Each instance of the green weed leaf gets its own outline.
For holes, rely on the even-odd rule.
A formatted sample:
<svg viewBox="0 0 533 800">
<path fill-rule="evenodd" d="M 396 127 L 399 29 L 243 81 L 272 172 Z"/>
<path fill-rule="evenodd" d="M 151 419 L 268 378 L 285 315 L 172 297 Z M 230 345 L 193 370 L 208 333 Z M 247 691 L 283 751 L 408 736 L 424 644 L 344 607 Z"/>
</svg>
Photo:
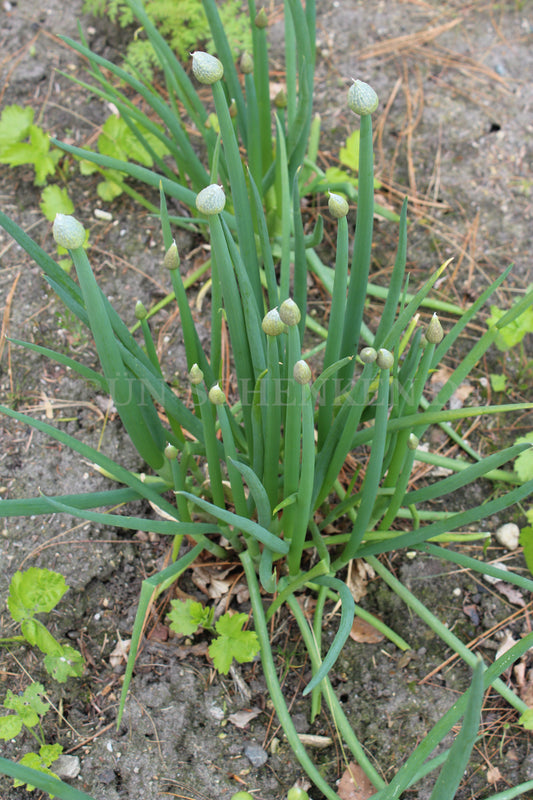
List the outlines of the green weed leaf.
<svg viewBox="0 0 533 800">
<path fill-rule="evenodd" d="M 15 695 L 9 689 L 6 695 L 4 702 L 4 707 L 15 712 L 26 727 L 33 727 L 38 724 L 39 718 L 45 714 L 49 708 L 49 704 L 41 699 L 44 694 L 44 685 L 35 682 L 29 685 L 25 690 L 22 695 Z"/>
<path fill-rule="evenodd" d="M 82 675 L 84 667 L 84 661 L 81 653 L 68 645 L 62 645 L 60 654 L 52 653 L 45 656 L 44 665 L 49 674 L 59 683 L 64 683 L 70 677 L 78 677 Z"/>
<path fill-rule="evenodd" d="M 9 587 L 8 606 L 13 619 L 17 621 L 24 617 L 31 616 L 37 613 L 49 613 L 57 604 L 69 588 L 63 576 L 55 572 L 45 569 L 31 567 L 24 572 L 16 572 L 13 576 Z"/>
<path fill-rule="evenodd" d="M 522 527 L 519 538 L 519 543 L 523 548 L 523 552 L 527 567 L 532 576 L 533 574 L 533 526 L 527 526 L 523 528 Z"/>
<path fill-rule="evenodd" d="M 56 774 L 47 767 L 61 754 L 63 748 L 59 745 L 44 745 L 39 749 L 39 754 L 32 752 L 26 754 L 18 763 L 27 767 L 37 770 L 53 777 L 58 778 Z M 18 787 L 24 785 L 24 781 L 15 778 L 13 786 Z M 56 755 L 50 760 L 49 749 L 55 748 Z M 26 784 L 27 791 L 33 791 L 36 787 L 30 784 Z M 49 795 L 52 799 L 55 795 Z M 59 747 L 59 752 L 56 751 Z"/>
<path fill-rule="evenodd" d="M 489 377 L 490 377 L 491 387 L 494 392 L 502 392 L 506 390 L 507 379 L 505 375 L 501 374 L 490 374 Z"/>
<path fill-rule="evenodd" d="M 40 206 L 42 212 L 49 221 L 53 222 L 57 213 L 61 213 L 67 215 L 73 214 L 75 209 L 66 189 L 55 185 L 49 185 L 42 192 Z"/>
<path fill-rule="evenodd" d="M 341 164 L 347 167 L 355 173 L 358 173 L 359 157 L 360 131 L 357 128 L 347 139 L 344 147 L 341 147 L 339 153 L 339 159 Z"/>
<path fill-rule="evenodd" d="M 512 321 L 500 329 L 496 338 L 495 343 L 499 350 L 505 352 L 520 343 L 526 334 L 533 332 L 533 308 L 529 307 Z M 488 327 L 493 327 L 507 312 L 495 306 L 491 306 L 491 314 L 487 321 Z"/>
<path fill-rule="evenodd" d="M 63 576 L 49 570 L 32 567 L 24 572 L 16 572 L 13 576 L 9 587 L 8 608 L 14 621 L 20 621 L 39 613 L 48 613 L 54 608 L 65 593 L 68 587 Z"/>
<path fill-rule="evenodd" d="M 208 651 L 216 669 L 223 674 L 227 674 L 234 658 L 240 663 L 252 661 L 260 649 L 258 637 L 255 632 L 242 630 L 249 616 L 243 613 L 233 615 L 225 614 L 217 621 L 215 626 L 218 636 L 209 647 Z"/>
<path fill-rule="evenodd" d="M 0 739 L 7 741 L 15 738 L 21 731 L 23 723 L 21 718 L 15 714 L 0 717 Z"/>
<path fill-rule="evenodd" d="M 533 709 L 529 708 L 519 717 L 518 721 L 525 729 L 529 730 L 533 730 Z"/>
<path fill-rule="evenodd" d="M 5 108 L 0 117 L 0 150 L 2 153 L 7 146 L 23 141 L 29 136 L 34 116 L 34 110 L 30 106 L 23 108 L 17 105 L 13 105 Z"/>
<path fill-rule="evenodd" d="M 516 440 L 516 444 L 525 443 L 531 443 L 532 446 L 528 449 L 523 451 L 516 459 L 514 465 L 515 472 L 523 483 L 533 478 L 533 432 L 521 437 Z"/>
<path fill-rule="evenodd" d="M 168 615 L 170 622 L 170 627 L 174 632 L 185 635 L 193 635 L 199 628 L 212 629 L 214 613 L 213 609 L 204 606 L 199 602 L 188 599 L 184 601 L 176 600 L 171 601 L 172 610 Z"/>
</svg>

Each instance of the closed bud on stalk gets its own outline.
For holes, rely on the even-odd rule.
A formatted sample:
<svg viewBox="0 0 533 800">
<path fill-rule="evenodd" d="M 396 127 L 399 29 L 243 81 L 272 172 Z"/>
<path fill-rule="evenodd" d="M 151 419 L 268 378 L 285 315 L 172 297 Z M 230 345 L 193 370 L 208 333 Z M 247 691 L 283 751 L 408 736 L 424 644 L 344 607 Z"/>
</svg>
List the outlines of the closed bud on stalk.
<svg viewBox="0 0 533 800">
<path fill-rule="evenodd" d="M 305 360 L 298 360 L 295 364 L 293 370 L 293 375 L 298 384 L 304 385 L 310 382 L 312 375 L 311 370 L 309 366 Z"/>
<path fill-rule="evenodd" d="M 284 89 L 280 89 L 275 96 L 273 101 L 276 108 L 281 109 L 286 108 L 288 104 L 288 100 L 286 92 Z"/>
<path fill-rule="evenodd" d="M 167 444 L 164 451 L 165 457 L 169 460 L 175 460 L 177 457 L 178 453 L 178 449 L 173 445 L 169 443 L 170 444 Z"/>
<path fill-rule="evenodd" d="M 425 337 L 427 341 L 431 344 L 439 344 L 442 340 L 444 336 L 444 332 L 441 324 L 436 313 L 434 313 L 430 322 L 425 332 Z"/>
<path fill-rule="evenodd" d="M 301 312 L 294 300 L 289 298 L 283 302 L 280 307 L 279 312 L 280 317 L 283 322 L 290 327 L 297 325 L 301 319 Z"/>
<path fill-rule="evenodd" d="M 198 211 L 206 216 L 210 216 L 218 214 L 224 209 L 225 203 L 225 194 L 222 186 L 215 184 L 211 184 L 203 189 L 197 194 L 196 201 L 196 206 Z"/>
<path fill-rule="evenodd" d="M 178 269 L 180 265 L 180 258 L 177 246 L 175 240 L 174 240 L 172 244 L 168 249 L 164 257 L 163 264 L 166 269 L 171 270 Z"/>
<path fill-rule="evenodd" d="M 243 791 L 238 791 L 237 793 L 233 794 L 230 800 L 254 800 L 254 798 L 249 792 Z"/>
<path fill-rule="evenodd" d="M 138 300 L 135 306 L 135 316 L 137 320 L 141 320 L 146 319 L 147 315 L 147 311 L 142 301 Z"/>
<path fill-rule="evenodd" d="M 262 7 L 256 15 L 254 22 L 255 22 L 256 27 L 261 28 L 259 29 L 268 27 L 268 18 L 264 7 Z"/>
<path fill-rule="evenodd" d="M 364 82 L 359 80 L 354 81 L 348 92 L 348 107 L 359 116 L 363 116 L 371 114 L 377 109 L 379 101 L 378 97 L 374 89 Z"/>
<path fill-rule="evenodd" d="M 58 245 L 69 250 L 74 250 L 83 246 L 86 236 L 86 232 L 82 224 L 74 216 L 57 213 L 53 225 L 53 235 L 54 239 Z"/>
<path fill-rule="evenodd" d="M 204 376 L 203 372 L 200 368 L 196 362 L 191 368 L 188 376 L 190 381 L 194 385 L 199 385 L 203 380 Z"/>
<path fill-rule="evenodd" d="M 245 51 L 242 55 L 240 61 L 240 69 L 243 74 L 249 74 L 253 72 L 254 66 L 253 57 L 249 52 Z"/>
<path fill-rule="evenodd" d="M 225 395 L 223 391 L 218 384 L 215 384 L 209 391 L 208 395 L 210 402 L 216 405 L 221 405 L 225 403 L 226 399 Z"/>
<path fill-rule="evenodd" d="M 408 438 L 407 445 L 410 450 L 416 450 L 419 444 L 419 439 L 414 433 L 410 433 Z"/>
<path fill-rule="evenodd" d="M 376 361 L 378 366 L 382 369 L 391 369 L 394 363 L 394 357 L 392 353 L 388 350 L 384 348 L 380 348 L 377 353 Z"/>
<path fill-rule="evenodd" d="M 342 196 L 333 192 L 329 192 L 328 207 L 331 215 L 336 219 L 342 218 L 346 216 L 349 210 L 349 205 L 346 199 Z"/>
<path fill-rule="evenodd" d="M 290 788 L 287 795 L 287 800 L 309 800 L 309 796 L 307 792 L 300 787 L 296 785 Z"/>
<path fill-rule="evenodd" d="M 265 334 L 269 336 L 277 336 L 285 331 L 285 325 L 280 316 L 278 309 L 276 308 L 267 312 L 262 322 L 262 328 Z"/>
<path fill-rule="evenodd" d="M 238 112 L 236 102 L 234 98 L 233 97 L 229 106 L 229 113 L 231 118 L 235 118 Z"/>
<path fill-rule="evenodd" d="M 377 358 L 377 351 L 372 347 L 366 347 L 361 350 L 360 355 L 361 360 L 366 364 L 374 363 Z"/>
<path fill-rule="evenodd" d="M 222 78 L 224 73 L 223 65 L 219 59 L 214 56 L 203 51 L 195 51 L 192 55 L 192 70 L 195 77 L 202 84 L 210 85 L 216 82 Z"/>
</svg>

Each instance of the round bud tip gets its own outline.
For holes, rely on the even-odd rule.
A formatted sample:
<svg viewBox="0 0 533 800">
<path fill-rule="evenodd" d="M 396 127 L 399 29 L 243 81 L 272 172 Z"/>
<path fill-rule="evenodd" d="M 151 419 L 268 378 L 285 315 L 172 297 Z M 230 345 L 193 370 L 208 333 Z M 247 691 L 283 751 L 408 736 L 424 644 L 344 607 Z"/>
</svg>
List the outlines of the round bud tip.
<svg viewBox="0 0 533 800">
<path fill-rule="evenodd" d="M 296 303 L 290 297 L 281 304 L 279 311 L 279 315 L 281 319 L 287 326 L 291 327 L 297 325 L 301 319 L 301 313 Z"/>
<path fill-rule="evenodd" d="M 278 309 L 276 308 L 267 312 L 262 321 L 262 328 L 265 334 L 269 336 L 277 336 L 284 332 L 285 326 L 280 316 Z"/>
<path fill-rule="evenodd" d="M 339 219 L 345 217 L 349 210 L 349 205 L 346 199 L 342 196 L 333 192 L 329 192 L 329 196 L 328 205 L 330 213 L 335 219 Z"/>
<path fill-rule="evenodd" d="M 192 366 L 188 376 L 190 381 L 194 385 L 199 385 L 203 380 L 204 376 L 203 372 L 200 368 L 196 362 Z"/>
<path fill-rule="evenodd" d="M 254 800 L 254 797 L 249 792 L 243 791 L 238 791 L 237 793 L 233 794 L 230 800 Z"/>
<path fill-rule="evenodd" d="M 212 184 L 198 192 L 196 199 L 196 206 L 198 211 L 206 216 L 212 216 L 220 213 L 224 208 L 226 199 L 223 187 L 216 184 Z"/>
<path fill-rule="evenodd" d="M 431 344 L 439 344 L 442 340 L 444 336 L 444 332 L 441 324 L 436 313 L 434 313 L 430 322 L 425 332 L 425 337 L 427 341 Z"/>
<path fill-rule="evenodd" d="M 142 320 L 146 319 L 147 315 L 147 311 L 142 301 L 138 300 L 135 306 L 135 316 L 137 320 Z"/>
<path fill-rule="evenodd" d="M 248 51 L 244 51 L 242 55 L 240 61 L 240 68 L 242 73 L 246 75 L 252 73 L 254 68 L 254 63 L 252 55 Z"/>
<path fill-rule="evenodd" d="M 283 109 L 287 107 L 288 103 L 288 99 L 286 91 L 282 87 L 277 93 L 274 98 L 274 103 L 275 107 L 279 109 Z"/>
<path fill-rule="evenodd" d="M 178 449 L 173 445 L 169 443 L 165 448 L 164 452 L 165 456 L 168 460 L 175 460 L 177 457 L 178 453 Z"/>
<path fill-rule="evenodd" d="M 202 84 L 210 85 L 216 82 L 222 78 L 224 73 L 223 65 L 218 58 L 203 51 L 195 51 L 192 55 L 192 70 L 195 77 Z"/>
<path fill-rule="evenodd" d="M 419 439 L 414 433 L 410 433 L 408 439 L 407 443 L 407 447 L 411 450 L 416 450 L 419 444 Z"/>
<path fill-rule="evenodd" d="M 306 361 L 302 360 L 298 360 L 295 364 L 293 370 L 293 375 L 298 384 L 304 385 L 307 384 L 311 381 L 312 374 L 309 366 Z"/>
<path fill-rule="evenodd" d="M 370 364 L 375 362 L 377 358 L 377 351 L 372 347 L 366 347 L 361 350 L 360 355 L 361 359 L 364 364 Z"/>
<path fill-rule="evenodd" d="M 309 800 L 309 796 L 307 792 L 299 786 L 296 785 L 290 788 L 287 795 L 287 800 Z"/>
<path fill-rule="evenodd" d="M 172 244 L 168 249 L 164 257 L 163 264 L 166 269 L 170 270 L 178 269 L 180 265 L 180 258 L 177 246 L 174 240 Z"/>
<path fill-rule="evenodd" d="M 223 391 L 218 384 L 215 384 L 209 391 L 208 395 L 210 402 L 216 405 L 221 405 L 225 403 L 226 399 L 225 395 Z"/>
<path fill-rule="evenodd" d="M 54 239 L 58 245 L 70 250 L 74 250 L 83 246 L 85 242 L 86 234 L 84 227 L 75 217 L 58 213 L 55 218 L 53 225 L 53 233 Z"/>
<path fill-rule="evenodd" d="M 266 11 L 263 6 L 256 15 L 254 20 L 256 27 L 261 29 L 268 27 L 268 17 Z"/>
<path fill-rule="evenodd" d="M 391 369 L 394 363 L 394 357 L 392 353 L 388 350 L 384 348 L 380 348 L 377 353 L 376 361 L 378 366 L 382 369 Z"/>
<path fill-rule="evenodd" d="M 379 103 L 379 99 L 374 89 L 365 82 L 355 79 L 348 93 L 348 106 L 352 111 L 360 116 L 372 114 L 377 108 Z"/>
</svg>

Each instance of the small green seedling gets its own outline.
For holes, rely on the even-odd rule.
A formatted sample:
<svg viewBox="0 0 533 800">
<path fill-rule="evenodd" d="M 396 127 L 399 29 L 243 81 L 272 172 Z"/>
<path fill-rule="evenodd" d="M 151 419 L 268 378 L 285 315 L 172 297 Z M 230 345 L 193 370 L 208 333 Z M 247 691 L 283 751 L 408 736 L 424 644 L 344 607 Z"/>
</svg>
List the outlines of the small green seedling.
<svg viewBox="0 0 533 800">
<path fill-rule="evenodd" d="M 18 763 L 55 777 L 59 777 L 49 768 L 63 752 L 63 747 L 59 743 L 49 745 L 45 743 L 41 720 L 50 708 L 49 703 L 43 700 L 45 690 L 42 684 L 35 682 L 27 687 L 21 695 L 17 695 L 8 690 L 2 706 L 12 713 L 0 717 L 0 738 L 6 741 L 12 740 L 21 733 L 24 728 L 31 733 L 40 745 L 39 751 L 26 753 Z M 24 785 L 24 781 L 16 779 L 13 787 L 18 787 Z M 26 784 L 27 791 L 31 791 L 37 787 L 30 784 Z"/>
<path fill-rule="evenodd" d="M 521 343 L 525 336 L 529 333 L 533 333 L 533 308 L 530 306 L 520 314 L 511 322 L 501 327 L 496 338 L 495 343 L 500 351 L 505 352 Z M 493 305 L 491 308 L 491 314 L 487 321 L 488 327 L 494 327 L 505 314 L 505 311 Z"/>
<path fill-rule="evenodd" d="M 50 570 L 32 567 L 24 572 L 16 572 L 11 580 L 7 605 L 13 620 L 20 623 L 21 635 L 0 639 L 0 644 L 7 644 L 24 641 L 39 648 L 45 655 L 44 665 L 49 674 L 61 684 L 69 677 L 82 675 L 84 665 L 83 659 L 80 653 L 69 645 L 61 645 L 35 615 L 52 611 L 69 588 L 63 576 Z"/>
<path fill-rule="evenodd" d="M 251 662 L 260 650 L 259 641 L 255 632 L 242 629 L 249 616 L 244 613 L 231 614 L 225 613 L 214 624 L 214 609 L 202 606 L 199 602 L 189 599 L 185 601 L 175 600 L 171 602 L 172 610 L 169 614 L 170 626 L 174 632 L 188 636 L 194 634 L 201 628 L 217 635 L 207 650 L 217 671 L 223 674 L 227 674 L 234 658 L 239 663 Z"/>
</svg>

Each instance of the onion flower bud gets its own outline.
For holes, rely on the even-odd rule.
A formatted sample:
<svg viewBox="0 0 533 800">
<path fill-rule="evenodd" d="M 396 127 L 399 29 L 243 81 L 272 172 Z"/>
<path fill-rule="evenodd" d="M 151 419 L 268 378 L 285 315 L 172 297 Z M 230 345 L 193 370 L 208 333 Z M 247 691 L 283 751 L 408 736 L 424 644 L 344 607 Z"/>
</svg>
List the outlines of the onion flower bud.
<svg viewBox="0 0 533 800">
<path fill-rule="evenodd" d="M 328 206 L 331 216 L 337 219 L 345 217 L 349 210 L 349 205 L 346 199 L 342 196 L 335 193 L 329 192 Z"/>
<path fill-rule="evenodd" d="M 264 7 L 262 7 L 256 15 L 254 22 L 257 28 L 261 28 L 260 29 L 268 27 L 268 17 Z"/>
<path fill-rule="evenodd" d="M 354 81 L 348 92 L 348 106 L 356 115 L 363 116 L 371 114 L 377 109 L 379 101 L 378 96 L 373 88 L 363 81 L 355 80 Z"/>
<path fill-rule="evenodd" d="M 172 244 L 168 249 L 164 257 L 163 266 L 170 271 L 179 268 L 180 264 L 180 258 L 177 246 L 175 240 L 174 240 Z"/>
<path fill-rule="evenodd" d="M 222 186 L 215 184 L 211 184 L 203 189 L 197 194 L 196 201 L 196 206 L 198 211 L 206 216 L 212 216 L 218 214 L 224 209 L 226 197 Z"/>
<path fill-rule="evenodd" d="M 173 445 L 169 443 L 170 444 L 167 444 L 164 451 L 165 457 L 169 460 L 175 460 L 177 457 L 178 453 L 178 449 Z"/>
<path fill-rule="evenodd" d="M 74 250 L 83 246 L 86 238 L 86 232 L 82 224 L 74 216 L 57 213 L 53 225 L 53 233 L 54 239 L 58 245 L 69 250 Z"/>
<path fill-rule="evenodd" d="M 195 77 L 202 84 L 210 85 L 216 82 L 222 78 L 224 73 L 224 69 L 220 60 L 214 56 L 202 51 L 195 51 L 192 56 L 192 70 Z"/>
<path fill-rule="evenodd" d="M 370 364 L 375 362 L 377 358 L 377 351 L 372 347 L 366 347 L 361 350 L 360 354 L 361 361 L 365 364 Z"/>
<path fill-rule="evenodd" d="M 265 334 L 269 336 L 277 336 L 285 331 L 285 325 L 281 319 L 278 309 L 274 308 L 267 312 L 262 321 L 262 328 Z"/>
<path fill-rule="evenodd" d="M 279 311 L 279 316 L 284 323 L 290 327 L 297 325 L 301 319 L 301 312 L 294 300 L 289 298 L 281 304 Z"/>
<path fill-rule="evenodd" d="M 252 73 L 254 68 L 254 64 L 252 55 L 246 51 L 242 55 L 240 61 L 240 68 L 242 73 L 246 75 Z"/>
<path fill-rule="evenodd" d="M 382 369 L 391 369 L 394 363 L 394 357 L 392 353 L 388 350 L 384 348 L 380 348 L 377 353 L 376 361 L 378 366 Z"/>
<path fill-rule="evenodd" d="M 142 301 L 138 300 L 135 306 L 135 316 L 137 320 L 142 320 L 146 319 L 148 313 Z"/>
<path fill-rule="evenodd" d="M 293 375 L 296 382 L 302 385 L 308 384 L 311 380 L 312 375 L 311 370 L 309 366 L 305 360 L 298 360 L 295 364 L 293 370 Z"/>
<path fill-rule="evenodd" d="M 414 433 L 410 433 L 408 439 L 407 443 L 407 447 L 411 450 L 416 450 L 419 444 L 419 439 Z"/>
<path fill-rule="evenodd" d="M 436 313 L 434 313 L 430 322 L 425 332 L 425 337 L 427 341 L 431 344 L 439 344 L 442 340 L 444 336 L 444 332 L 441 324 Z"/>
<path fill-rule="evenodd" d="M 277 93 L 274 98 L 274 106 L 279 109 L 287 108 L 288 103 L 288 99 L 286 91 L 284 89 L 280 89 Z"/>
<path fill-rule="evenodd" d="M 214 384 L 209 391 L 208 396 L 210 401 L 215 405 L 223 405 L 226 400 L 225 394 L 218 384 Z"/>
<path fill-rule="evenodd" d="M 287 800 L 309 800 L 309 795 L 305 790 L 300 787 L 295 785 L 289 789 L 287 796 Z"/>
<path fill-rule="evenodd" d="M 201 370 L 197 363 L 194 363 L 188 375 L 190 383 L 194 385 L 199 385 L 203 381 L 204 375 L 203 371 Z"/>
</svg>

